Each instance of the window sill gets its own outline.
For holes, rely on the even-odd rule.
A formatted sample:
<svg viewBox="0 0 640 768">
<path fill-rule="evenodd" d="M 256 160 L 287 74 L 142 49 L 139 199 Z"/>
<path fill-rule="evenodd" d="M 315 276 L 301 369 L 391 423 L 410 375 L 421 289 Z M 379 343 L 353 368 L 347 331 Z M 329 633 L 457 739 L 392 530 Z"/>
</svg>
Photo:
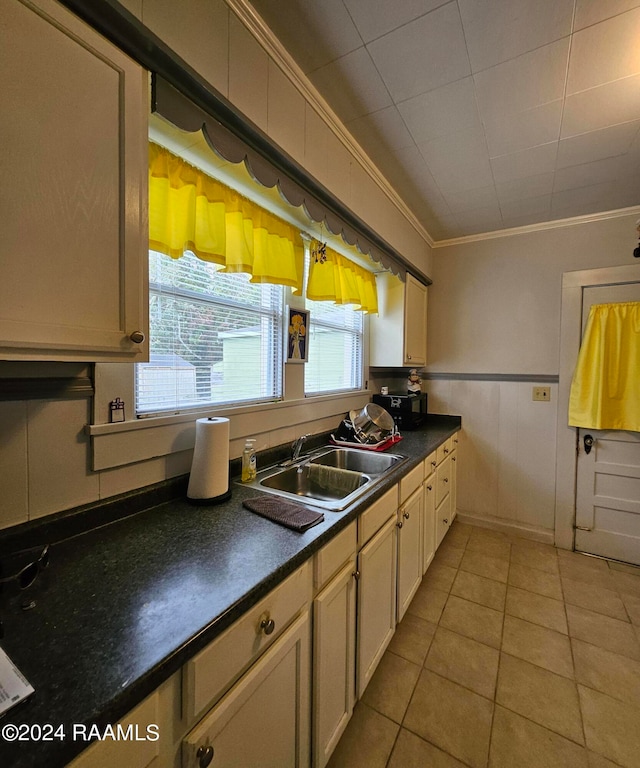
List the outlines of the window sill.
<svg viewBox="0 0 640 768">
<path fill-rule="evenodd" d="M 86 425 L 85 432 L 91 439 L 93 460 L 92 469 L 96 471 L 130 464 L 193 449 L 195 438 L 195 424 L 197 419 L 212 416 L 230 418 L 230 442 L 239 441 L 247 437 L 262 435 L 259 448 L 272 447 L 270 434 L 294 429 L 297 436 L 302 424 L 311 431 L 320 431 L 327 426 L 318 423 L 325 419 L 333 419 L 356 407 L 361 407 L 371 398 L 368 389 L 351 392 L 247 406 L 237 406 L 138 419 L 115 423 Z M 287 441 L 281 438 L 276 444 Z M 229 454 L 234 458 L 233 448 Z M 238 456 L 241 451 L 241 444 L 238 448 Z M 318 422 L 317 429 L 312 425 Z"/>
</svg>

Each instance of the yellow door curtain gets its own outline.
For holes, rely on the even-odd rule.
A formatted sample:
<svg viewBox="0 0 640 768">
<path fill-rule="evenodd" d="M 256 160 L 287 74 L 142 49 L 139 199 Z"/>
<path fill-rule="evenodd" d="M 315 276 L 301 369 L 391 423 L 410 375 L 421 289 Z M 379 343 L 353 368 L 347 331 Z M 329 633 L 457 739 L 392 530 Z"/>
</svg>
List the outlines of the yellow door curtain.
<svg viewBox="0 0 640 768">
<path fill-rule="evenodd" d="M 640 431 L 640 301 L 592 305 L 588 318 L 571 387 L 569 410 L 569 425 L 594 429 L 610 429 L 632 431 Z"/>
</svg>

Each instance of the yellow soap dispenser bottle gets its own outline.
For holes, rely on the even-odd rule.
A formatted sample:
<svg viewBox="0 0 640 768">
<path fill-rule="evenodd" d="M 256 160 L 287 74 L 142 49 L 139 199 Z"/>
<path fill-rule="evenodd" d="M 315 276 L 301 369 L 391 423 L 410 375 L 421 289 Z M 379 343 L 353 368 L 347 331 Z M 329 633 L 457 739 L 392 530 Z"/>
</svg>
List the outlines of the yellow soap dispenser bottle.
<svg viewBox="0 0 640 768">
<path fill-rule="evenodd" d="M 255 439 L 247 439 L 242 454 L 242 465 L 241 478 L 242 482 L 252 482 L 256 477 L 257 472 L 256 467 L 256 452 L 253 446 Z"/>
</svg>

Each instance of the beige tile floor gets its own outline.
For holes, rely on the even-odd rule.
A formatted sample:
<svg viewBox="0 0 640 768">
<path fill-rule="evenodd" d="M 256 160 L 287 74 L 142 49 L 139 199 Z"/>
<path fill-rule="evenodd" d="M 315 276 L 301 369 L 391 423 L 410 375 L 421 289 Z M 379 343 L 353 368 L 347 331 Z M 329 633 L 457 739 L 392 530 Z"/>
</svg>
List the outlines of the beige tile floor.
<svg viewBox="0 0 640 768">
<path fill-rule="evenodd" d="M 330 768 L 587 768 L 640 767 L 640 568 L 613 563 L 496 532 L 455 522 L 440 548 L 331 759 Z"/>
</svg>

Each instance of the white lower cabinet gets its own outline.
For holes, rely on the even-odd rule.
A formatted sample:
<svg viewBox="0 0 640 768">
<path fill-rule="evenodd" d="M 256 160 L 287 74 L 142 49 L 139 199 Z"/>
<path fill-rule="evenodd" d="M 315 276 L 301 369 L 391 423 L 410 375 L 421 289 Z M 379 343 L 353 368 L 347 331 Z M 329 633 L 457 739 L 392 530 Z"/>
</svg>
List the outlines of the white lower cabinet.
<svg viewBox="0 0 640 768">
<path fill-rule="evenodd" d="M 358 559 L 357 629 L 356 640 L 356 679 L 357 699 L 362 696 L 376 668 L 394 633 L 396 624 L 396 518 L 395 513 L 359 552 Z"/>
<path fill-rule="evenodd" d="M 451 524 L 451 495 L 447 493 L 447 495 L 436 509 L 435 516 L 435 524 L 436 548 L 440 545 Z"/>
<path fill-rule="evenodd" d="M 399 507 L 397 520 L 398 536 L 397 593 L 397 618 L 398 622 L 402 619 L 421 582 L 423 574 L 423 562 L 422 547 L 424 502 L 422 485 L 420 485 L 409 498 Z"/>
<path fill-rule="evenodd" d="M 210 763 L 217 768 L 245 768 L 250 765 L 265 768 L 301 768 L 309 765 L 310 753 L 309 733 L 310 712 L 310 623 L 308 611 L 304 611 L 281 636 L 184 739 L 182 750 L 182 768 L 206 768 Z"/>
<path fill-rule="evenodd" d="M 451 486 L 450 490 L 451 502 L 451 520 L 455 519 L 457 511 L 457 466 L 458 458 L 457 451 L 454 450 L 450 457 L 450 468 Z"/>
<path fill-rule="evenodd" d="M 423 486 L 423 564 L 423 574 L 426 572 L 435 554 L 436 546 L 436 517 L 435 519 L 436 507 L 435 501 L 436 497 L 435 476 L 435 453 L 425 461 L 425 480 Z"/>
<path fill-rule="evenodd" d="M 436 548 L 438 547 L 452 522 L 455 509 L 452 510 L 452 500 L 455 495 L 455 471 L 451 468 L 456 466 L 455 462 L 452 463 L 452 458 L 457 458 L 452 455 L 451 437 L 444 445 L 441 453 L 439 448 L 439 460 L 435 475 L 436 533 Z"/>
<path fill-rule="evenodd" d="M 355 557 L 352 557 L 314 600 L 313 613 L 313 686 L 312 709 L 312 765 L 316 768 L 324 768 L 347 725 L 353 711 L 355 696 L 356 568 Z"/>
</svg>

